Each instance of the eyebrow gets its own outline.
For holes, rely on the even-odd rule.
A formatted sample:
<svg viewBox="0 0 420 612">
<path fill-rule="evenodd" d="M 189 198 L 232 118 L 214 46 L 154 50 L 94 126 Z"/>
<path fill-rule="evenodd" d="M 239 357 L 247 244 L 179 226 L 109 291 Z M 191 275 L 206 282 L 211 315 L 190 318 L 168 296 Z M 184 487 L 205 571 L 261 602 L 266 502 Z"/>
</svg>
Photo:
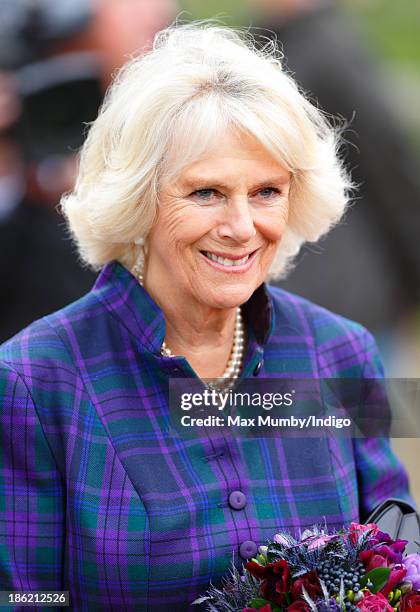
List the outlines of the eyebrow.
<svg viewBox="0 0 420 612">
<path fill-rule="evenodd" d="M 193 176 L 181 181 L 182 187 L 194 189 L 205 187 L 213 187 L 219 189 L 223 189 L 227 190 L 231 189 L 231 186 L 222 182 L 219 178 Z M 278 184 L 284 185 L 288 183 L 291 178 L 287 175 L 276 175 L 272 177 L 256 183 L 251 186 L 251 190 L 256 189 L 263 189 Z"/>
</svg>

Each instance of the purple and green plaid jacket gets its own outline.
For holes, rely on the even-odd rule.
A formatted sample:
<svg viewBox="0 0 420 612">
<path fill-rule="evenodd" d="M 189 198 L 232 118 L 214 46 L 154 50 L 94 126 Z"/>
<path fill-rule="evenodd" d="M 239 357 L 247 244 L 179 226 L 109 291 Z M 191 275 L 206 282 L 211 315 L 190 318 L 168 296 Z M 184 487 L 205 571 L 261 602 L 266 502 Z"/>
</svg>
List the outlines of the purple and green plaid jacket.
<svg viewBox="0 0 420 612">
<path fill-rule="evenodd" d="M 384 439 L 254 437 L 242 440 L 225 433 L 211 438 L 201 435 L 183 441 L 163 427 L 168 411 L 168 378 L 195 376 L 185 359 L 161 357 L 160 348 L 164 335 L 164 315 L 125 267 L 115 262 L 104 268 L 91 292 L 73 304 L 32 324 L 0 348 L 0 590 L 69 590 L 72 610 L 195 610 L 188 605 L 227 570 L 233 555 L 261 544 L 281 529 L 297 530 L 325 519 L 332 529 L 366 516 L 382 499 L 393 496 L 409 499 L 406 474 Z M 363 328 L 282 290 L 261 286 L 244 307 L 249 337 L 243 376 L 259 372 L 263 377 L 375 377 L 381 374 L 374 341 Z M 242 491 L 238 509 L 232 508 L 231 492 Z"/>
</svg>

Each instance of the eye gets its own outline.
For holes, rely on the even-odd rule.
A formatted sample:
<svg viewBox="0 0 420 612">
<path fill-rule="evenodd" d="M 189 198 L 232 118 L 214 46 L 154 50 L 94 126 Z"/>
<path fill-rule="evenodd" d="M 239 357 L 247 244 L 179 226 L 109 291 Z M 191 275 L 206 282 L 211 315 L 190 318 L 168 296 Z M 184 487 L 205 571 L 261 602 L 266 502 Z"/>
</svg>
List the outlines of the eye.
<svg viewBox="0 0 420 612">
<path fill-rule="evenodd" d="M 267 187 L 262 189 L 257 193 L 264 199 L 269 199 L 276 196 L 280 195 L 281 193 L 279 189 L 274 187 Z"/>
<path fill-rule="evenodd" d="M 195 191 L 190 194 L 190 198 L 191 197 L 200 202 L 207 203 L 222 197 L 220 193 L 216 190 L 211 188 L 203 188 Z"/>
<path fill-rule="evenodd" d="M 195 191 L 193 194 L 203 199 L 209 199 L 215 194 L 215 190 L 211 189 L 202 189 Z"/>
</svg>

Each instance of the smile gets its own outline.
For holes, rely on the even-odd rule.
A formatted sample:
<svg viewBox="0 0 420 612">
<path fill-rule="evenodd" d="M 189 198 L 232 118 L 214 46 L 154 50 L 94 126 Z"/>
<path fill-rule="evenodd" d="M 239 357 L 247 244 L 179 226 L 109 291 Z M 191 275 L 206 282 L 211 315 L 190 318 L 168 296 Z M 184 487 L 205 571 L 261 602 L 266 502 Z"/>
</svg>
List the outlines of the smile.
<svg viewBox="0 0 420 612">
<path fill-rule="evenodd" d="M 200 251 L 200 252 L 211 266 L 217 269 L 232 272 L 245 272 L 250 268 L 256 256 L 257 251 L 254 251 L 242 257 L 227 257 L 222 254 L 218 254 L 207 251 Z"/>
<path fill-rule="evenodd" d="M 222 265 L 227 266 L 238 266 L 242 265 L 248 261 L 250 254 L 247 255 L 240 259 L 230 259 L 221 257 L 214 254 L 210 252 L 205 251 L 204 254 L 205 256 L 213 261 L 217 262 Z"/>
</svg>

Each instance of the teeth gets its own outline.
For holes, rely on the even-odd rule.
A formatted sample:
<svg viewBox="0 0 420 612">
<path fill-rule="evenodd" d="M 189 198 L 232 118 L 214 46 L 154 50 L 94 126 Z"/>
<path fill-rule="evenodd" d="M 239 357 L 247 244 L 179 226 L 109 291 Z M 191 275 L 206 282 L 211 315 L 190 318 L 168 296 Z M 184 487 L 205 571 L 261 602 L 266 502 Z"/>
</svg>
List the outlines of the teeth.
<svg viewBox="0 0 420 612">
<path fill-rule="evenodd" d="M 219 257 L 210 252 L 205 252 L 206 257 L 222 265 L 231 267 L 232 266 L 239 266 L 244 264 L 248 261 L 249 257 L 249 255 L 246 256 L 241 259 L 237 260 L 233 260 L 225 258 Z"/>
</svg>

